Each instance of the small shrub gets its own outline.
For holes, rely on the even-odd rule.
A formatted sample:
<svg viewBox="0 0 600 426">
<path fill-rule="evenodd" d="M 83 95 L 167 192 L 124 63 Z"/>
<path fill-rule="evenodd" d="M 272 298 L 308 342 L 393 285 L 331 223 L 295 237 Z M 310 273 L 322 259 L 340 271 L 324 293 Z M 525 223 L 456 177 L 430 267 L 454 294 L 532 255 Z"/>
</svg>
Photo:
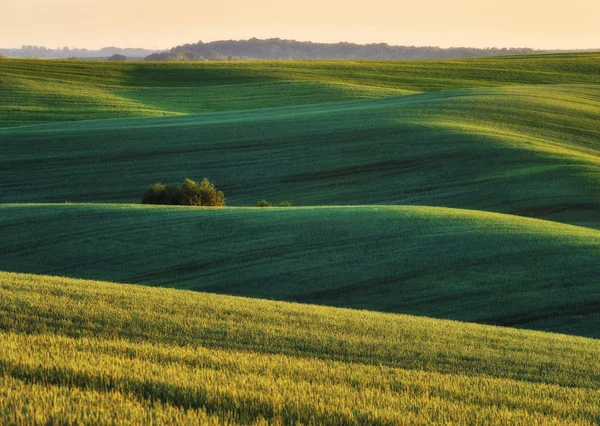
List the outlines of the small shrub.
<svg viewBox="0 0 600 426">
<path fill-rule="evenodd" d="M 292 203 L 288 201 L 282 201 L 279 205 L 279 207 L 292 207 Z"/>
<path fill-rule="evenodd" d="M 270 203 L 266 200 L 263 199 L 257 202 L 257 207 L 272 207 L 272 204 Z"/>
<path fill-rule="evenodd" d="M 161 183 L 157 183 L 149 187 L 143 195 L 142 203 L 147 204 L 179 205 L 200 206 L 210 206 L 221 207 L 225 206 L 225 197 L 223 192 L 217 190 L 209 180 L 205 178 L 199 184 L 190 179 L 186 178 L 181 186 L 166 186 Z"/>
</svg>

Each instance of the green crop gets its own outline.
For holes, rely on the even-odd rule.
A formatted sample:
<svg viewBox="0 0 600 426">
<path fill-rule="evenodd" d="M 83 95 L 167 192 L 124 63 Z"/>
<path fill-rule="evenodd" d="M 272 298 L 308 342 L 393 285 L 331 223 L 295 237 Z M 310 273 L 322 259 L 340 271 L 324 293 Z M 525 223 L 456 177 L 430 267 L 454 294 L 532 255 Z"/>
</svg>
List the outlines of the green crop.
<svg viewBox="0 0 600 426">
<path fill-rule="evenodd" d="M 154 182 L 177 183 L 187 177 L 198 179 L 206 177 L 225 193 L 229 205 L 254 205 L 263 198 L 276 203 L 288 199 L 295 205 L 414 204 L 485 210 L 539 217 L 599 228 L 600 158 L 598 154 L 600 103 L 600 86 L 565 86 L 468 89 L 379 100 L 167 118 L 90 121 L 0 130 L 0 144 L 4 150 L 0 162 L 0 202 L 140 202 L 145 189 Z"/>
<path fill-rule="evenodd" d="M 409 207 L 233 208 L 162 207 L 64 204 L 60 205 L 0 205 L 1 247 L 0 270 L 6 270 L 182 288 L 255 297 L 404 313 L 531 328 L 600 337 L 597 311 L 600 295 L 597 279 L 600 275 L 600 231 L 545 221 L 481 212 L 425 207 Z"/>
<path fill-rule="evenodd" d="M 0 126 L 100 118 L 155 116 L 285 106 L 400 95 L 409 93 L 481 87 L 529 84 L 568 84 L 573 83 L 596 84 L 600 82 L 600 68 L 597 53 L 584 54 L 528 56 L 478 59 L 434 61 L 297 61 L 202 63 L 121 63 L 70 61 L 3 60 L 0 64 Z"/>
<path fill-rule="evenodd" d="M 254 300 L 209 294 L 3 273 L 0 277 L 0 383 L 0 420 L 4 423 L 121 423 L 140 422 L 169 423 L 318 424 L 396 424 L 401 421 L 417 424 L 446 423 L 529 424 L 593 424 L 598 420 L 600 399 L 600 366 L 597 355 L 600 343 L 595 340 L 412 317 Z"/>
</svg>

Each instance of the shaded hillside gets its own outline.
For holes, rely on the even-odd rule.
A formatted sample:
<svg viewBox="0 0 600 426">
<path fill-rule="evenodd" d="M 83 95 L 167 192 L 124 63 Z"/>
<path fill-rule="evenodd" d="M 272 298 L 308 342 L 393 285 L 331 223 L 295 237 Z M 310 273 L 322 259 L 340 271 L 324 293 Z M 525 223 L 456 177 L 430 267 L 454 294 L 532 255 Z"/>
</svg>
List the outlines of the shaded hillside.
<svg viewBox="0 0 600 426">
<path fill-rule="evenodd" d="M 600 231 L 505 215 L 426 207 L 376 207 L 257 209 L 217 209 L 99 205 L 0 205 L 1 247 L 0 270 L 6 270 L 175 287 L 220 293 L 412 314 L 555 331 L 598 337 L 600 294 L 597 278 L 600 274 Z"/>
</svg>

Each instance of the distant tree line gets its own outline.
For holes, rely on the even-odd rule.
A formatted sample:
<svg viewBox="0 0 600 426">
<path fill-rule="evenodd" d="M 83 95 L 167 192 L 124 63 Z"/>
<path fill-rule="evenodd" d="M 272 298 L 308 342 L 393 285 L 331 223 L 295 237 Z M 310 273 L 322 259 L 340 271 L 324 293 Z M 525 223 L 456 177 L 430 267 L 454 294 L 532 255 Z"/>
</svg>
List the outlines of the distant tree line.
<svg viewBox="0 0 600 426">
<path fill-rule="evenodd" d="M 183 49 L 176 49 L 171 51 L 154 53 L 144 58 L 147 61 L 206 61 L 242 59 L 249 59 L 244 57 L 225 57 L 214 51 L 210 50 L 201 54 Z"/>
<path fill-rule="evenodd" d="M 405 46 L 394 46 L 384 43 L 363 45 L 343 42 L 339 43 L 323 43 L 301 42 L 276 38 L 263 40 L 253 38 L 249 40 L 201 42 L 174 47 L 170 51 L 152 54 L 145 59 L 150 60 L 187 60 L 191 61 L 204 60 L 250 59 L 273 60 L 293 59 L 297 60 L 308 59 L 351 59 L 388 60 L 439 59 L 462 58 L 526 54 L 548 52 L 525 48 L 468 48 L 462 47 L 452 48 Z"/>
<path fill-rule="evenodd" d="M 107 58 L 113 55 L 122 55 L 131 58 L 144 58 L 148 60 L 163 61 L 171 60 L 182 61 L 226 60 L 245 59 L 279 60 L 290 59 L 356 59 L 393 60 L 462 58 L 539 53 L 553 53 L 574 51 L 578 50 L 536 50 L 529 48 L 469 48 L 465 47 L 443 48 L 432 46 L 395 46 L 384 43 L 363 45 L 345 42 L 335 43 L 323 43 L 301 42 L 276 38 L 262 40 L 255 38 L 247 40 L 225 40 L 206 43 L 200 42 L 175 47 L 167 51 L 157 52 L 149 49 L 108 47 L 96 50 L 62 47 L 54 49 L 35 45 L 24 45 L 20 48 L 14 49 L 0 48 L 0 54 L 7 57 L 30 58 L 63 58 L 98 59 Z"/>
<path fill-rule="evenodd" d="M 77 48 L 61 47 L 53 49 L 42 46 L 30 45 L 24 45 L 19 49 L 0 49 L 0 54 L 8 57 L 23 58 L 56 58 L 60 59 L 77 57 L 82 59 L 89 58 L 97 59 L 104 58 L 108 58 L 114 55 L 122 55 L 131 58 L 143 58 L 154 52 L 152 50 L 136 48 L 129 48 L 107 47 L 96 50 L 81 49 Z"/>
</svg>

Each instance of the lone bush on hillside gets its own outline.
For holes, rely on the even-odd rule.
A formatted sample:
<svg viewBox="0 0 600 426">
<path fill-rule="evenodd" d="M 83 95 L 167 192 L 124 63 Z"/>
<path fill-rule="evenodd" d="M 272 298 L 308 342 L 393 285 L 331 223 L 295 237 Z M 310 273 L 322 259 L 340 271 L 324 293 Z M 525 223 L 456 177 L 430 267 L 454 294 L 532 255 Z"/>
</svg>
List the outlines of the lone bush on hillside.
<svg viewBox="0 0 600 426">
<path fill-rule="evenodd" d="M 279 207 L 291 207 L 292 205 L 292 203 L 288 201 L 282 201 L 279 205 Z"/>
<path fill-rule="evenodd" d="M 149 187 L 145 192 L 142 199 L 143 204 L 183 205 L 194 206 L 210 206 L 221 207 L 225 206 L 225 197 L 223 192 L 217 190 L 209 180 L 205 178 L 199 183 L 187 178 L 186 178 L 182 185 L 174 186 L 166 186 L 161 183 L 157 183 Z"/>
</svg>

